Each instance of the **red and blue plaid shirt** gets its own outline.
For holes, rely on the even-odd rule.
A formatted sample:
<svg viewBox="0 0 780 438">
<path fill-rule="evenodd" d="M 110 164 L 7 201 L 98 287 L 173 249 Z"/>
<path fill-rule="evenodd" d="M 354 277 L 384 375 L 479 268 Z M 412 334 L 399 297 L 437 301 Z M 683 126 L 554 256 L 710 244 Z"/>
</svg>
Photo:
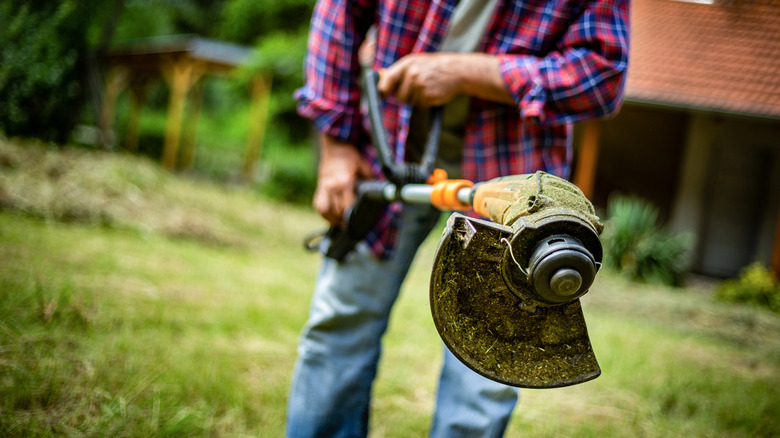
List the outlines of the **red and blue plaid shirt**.
<svg viewBox="0 0 780 438">
<path fill-rule="evenodd" d="M 628 62 L 629 11 L 628 0 L 499 0 L 478 51 L 499 56 L 500 72 L 517 105 L 508 105 L 471 98 L 463 145 L 462 177 L 477 182 L 505 175 L 529 173 L 540 170 L 568 178 L 571 158 L 571 123 L 616 113 L 622 101 Z M 376 25 L 376 48 L 374 68 L 386 68 L 406 54 L 438 51 L 457 0 L 318 0 L 314 10 L 305 65 L 306 83 L 296 94 L 300 114 L 312 120 L 317 129 L 336 138 L 353 143 L 375 162 L 375 153 L 368 143 L 367 122 L 361 112 L 360 69 L 358 50 L 371 26 Z M 394 148 L 398 159 L 402 161 L 412 108 L 390 98 L 384 103 L 383 114 L 389 144 Z M 367 239 L 377 255 L 388 257 L 392 252 L 395 237 L 398 206 L 394 206 Z"/>
</svg>

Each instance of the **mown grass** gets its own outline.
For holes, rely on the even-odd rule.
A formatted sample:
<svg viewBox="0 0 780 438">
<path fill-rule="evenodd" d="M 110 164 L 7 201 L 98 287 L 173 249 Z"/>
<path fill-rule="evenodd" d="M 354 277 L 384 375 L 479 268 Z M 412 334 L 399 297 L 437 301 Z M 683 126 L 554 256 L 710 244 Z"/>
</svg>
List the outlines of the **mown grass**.
<svg viewBox="0 0 780 438">
<path fill-rule="evenodd" d="M 231 189 L 169 175 L 146 160 L 33 145 L 22 147 L 0 140 L 0 436 L 282 436 L 287 393 L 299 330 L 305 320 L 319 258 L 301 250 L 302 235 L 323 225 L 310 210 L 268 200 L 247 189 Z M 780 435 L 780 336 L 780 317 L 764 310 L 716 302 L 708 288 L 671 289 L 632 283 L 606 271 L 583 302 L 602 377 L 571 388 L 523 391 L 508 436 L 754 437 Z M 427 434 L 442 347 L 428 313 L 427 286 L 436 235 L 423 246 L 394 314 L 385 342 L 384 359 L 376 386 L 371 428 L 373 437 L 413 437 Z"/>
</svg>

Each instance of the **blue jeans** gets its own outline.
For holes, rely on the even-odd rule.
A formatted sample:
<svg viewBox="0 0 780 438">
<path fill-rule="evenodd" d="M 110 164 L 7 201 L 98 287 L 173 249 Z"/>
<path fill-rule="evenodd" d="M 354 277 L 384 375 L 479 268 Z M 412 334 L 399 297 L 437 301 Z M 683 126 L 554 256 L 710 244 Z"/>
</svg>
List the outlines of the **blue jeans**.
<svg viewBox="0 0 780 438">
<path fill-rule="evenodd" d="M 309 318 L 301 336 L 288 406 L 287 436 L 291 438 L 306 437 L 363 437 L 367 435 L 371 390 L 381 352 L 381 338 L 387 327 L 390 311 L 419 246 L 437 222 L 439 213 L 430 207 L 406 206 L 403 211 L 398 244 L 392 260 L 378 261 L 363 243 L 341 263 L 325 257 L 312 300 Z M 445 357 L 437 395 L 437 405 L 430 436 L 439 437 L 502 437 L 517 399 L 517 390 L 486 379 L 465 367 L 445 347 Z"/>
</svg>

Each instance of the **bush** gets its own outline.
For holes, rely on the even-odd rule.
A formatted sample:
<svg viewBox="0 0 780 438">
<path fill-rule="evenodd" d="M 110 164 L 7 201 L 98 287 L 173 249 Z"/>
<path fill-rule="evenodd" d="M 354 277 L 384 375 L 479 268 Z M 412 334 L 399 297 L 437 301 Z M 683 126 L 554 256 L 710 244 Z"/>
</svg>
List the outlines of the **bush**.
<svg viewBox="0 0 780 438">
<path fill-rule="evenodd" d="M 87 16 L 84 6 L 73 0 L 58 2 L 31 2 L 14 0 L 0 3 L 0 88 L 0 129 L 9 135 L 31 137 L 60 142 L 66 141 L 76 121 L 83 92 L 83 87 L 79 79 L 80 71 L 83 67 L 87 41 Z"/>
<path fill-rule="evenodd" d="M 629 197 L 615 197 L 610 200 L 607 213 L 608 219 L 602 239 L 605 249 L 605 264 L 621 271 L 633 279 L 676 286 L 680 285 L 682 278 L 688 267 L 687 253 L 691 245 L 690 235 L 673 233 L 657 225 L 659 211 L 653 205 L 641 199 Z"/>
<path fill-rule="evenodd" d="M 742 270 L 738 278 L 725 281 L 718 286 L 716 293 L 716 297 L 721 300 L 729 302 L 752 304 L 767 308 L 775 312 L 780 313 L 780 284 L 777 279 L 765 266 L 760 263 L 753 263 Z"/>
</svg>

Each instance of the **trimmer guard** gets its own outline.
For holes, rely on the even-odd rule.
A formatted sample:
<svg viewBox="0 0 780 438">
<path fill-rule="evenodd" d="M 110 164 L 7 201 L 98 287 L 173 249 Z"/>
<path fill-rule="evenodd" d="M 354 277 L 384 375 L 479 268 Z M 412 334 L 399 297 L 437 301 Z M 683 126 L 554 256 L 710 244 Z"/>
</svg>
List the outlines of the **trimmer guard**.
<svg viewBox="0 0 780 438">
<path fill-rule="evenodd" d="M 490 379 L 513 386 L 527 388 L 552 388 L 573 385 L 591 380 L 599 376 L 601 372 L 591 347 L 579 299 L 561 305 L 551 305 L 520 297 L 509 289 L 502 273 L 502 266 L 507 256 L 513 257 L 508 246 L 515 230 L 509 227 L 455 213 L 450 217 L 438 247 L 430 286 L 430 302 L 435 325 L 445 344 L 456 357 L 474 371 Z"/>
</svg>

